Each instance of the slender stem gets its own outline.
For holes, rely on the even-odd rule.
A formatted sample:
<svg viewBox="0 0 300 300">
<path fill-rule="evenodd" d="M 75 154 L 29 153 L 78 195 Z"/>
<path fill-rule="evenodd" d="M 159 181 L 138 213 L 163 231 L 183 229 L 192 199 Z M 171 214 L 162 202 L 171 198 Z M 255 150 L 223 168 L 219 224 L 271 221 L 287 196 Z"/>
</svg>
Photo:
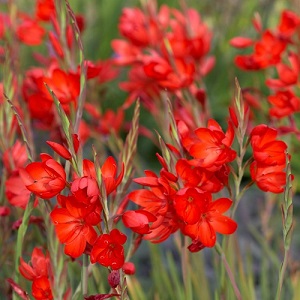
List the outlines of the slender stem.
<svg viewBox="0 0 300 300">
<path fill-rule="evenodd" d="M 236 282 L 232 271 L 226 258 L 225 254 L 222 249 L 218 242 L 217 244 L 216 242 L 215 248 L 217 252 L 221 258 L 222 261 L 227 273 L 233 288 L 235 294 L 237 299 L 240 300 L 242 299 L 242 297 Z"/>
<path fill-rule="evenodd" d="M 284 259 L 281 268 L 279 272 L 279 281 L 278 285 L 275 299 L 278 300 L 282 299 L 281 298 L 281 294 L 283 283 L 285 277 L 285 273 L 287 268 L 288 262 L 288 258 L 289 250 L 286 250 L 284 253 Z"/>
<path fill-rule="evenodd" d="M 87 255 L 85 254 L 83 254 L 83 263 L 82 267 L 81 280 L 82 293 L 83 299 L 88 293 L 88 270 L 89 260 Z"/>
</svg>

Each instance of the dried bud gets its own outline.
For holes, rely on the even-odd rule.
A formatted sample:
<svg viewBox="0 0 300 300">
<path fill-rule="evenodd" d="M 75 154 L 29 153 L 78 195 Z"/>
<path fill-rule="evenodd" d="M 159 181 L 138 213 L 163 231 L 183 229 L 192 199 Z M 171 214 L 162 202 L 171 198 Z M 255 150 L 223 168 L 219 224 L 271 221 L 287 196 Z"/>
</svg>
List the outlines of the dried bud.
<svg viewBox="0 0 300 300">
<path fill-rule="evenodd" d="M 109 285 L 113 288 L 115 288 L 119 285 L 120 281 L 120 274 L 118 270 L 113 270 L 108 276 L 108 281 Z"/>
<path fill-rule="evenodd" d="M 10 215 L 10 208 L 6 206 L 0 206 L 0 216 L 2 217 Z"/>
</svg>

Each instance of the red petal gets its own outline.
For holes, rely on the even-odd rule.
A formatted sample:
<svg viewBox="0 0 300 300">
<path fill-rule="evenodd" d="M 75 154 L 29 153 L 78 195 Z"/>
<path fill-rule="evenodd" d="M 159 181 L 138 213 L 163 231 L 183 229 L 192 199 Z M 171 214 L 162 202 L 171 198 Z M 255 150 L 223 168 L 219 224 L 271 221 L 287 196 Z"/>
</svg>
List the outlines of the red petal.
<svg viewBox="0 0 300 300">
<path fill-rule="evenodd" d="M 57 143 L 51 141 L 47 141 L 47 144 L 58 154 L 62 157 L 66 159 L 67 160 L 71 159 L 71 157 L 72 157 L 70 152 L 63 146 Z"/>
<path fill-rule="evenodd" d="M 253 40 L 249 38 L 241 37 L 236 37 L 230 40 L 230 45 L 237 48 L 245 48 L 251 46 L 253 44 Z"/>
<path fill-rule="evenodd" d="M 219 216 L 214 216 L 210 222 L 211 225 L 216 232 L 223 234 L 231 234 L 235 232 L 237 228 L 237 223 L 230 218 L 226 216 L 218 215 Z"/>
<path fill-rule="evenodd" d="M 228 198 L 220 198 L 210 204 L 209 209 L 209 211 L 213 211 L 214 210 L 219 213 L 222 214 L 228 210 L 231 206 L 233 202 Z"/>
</svg>

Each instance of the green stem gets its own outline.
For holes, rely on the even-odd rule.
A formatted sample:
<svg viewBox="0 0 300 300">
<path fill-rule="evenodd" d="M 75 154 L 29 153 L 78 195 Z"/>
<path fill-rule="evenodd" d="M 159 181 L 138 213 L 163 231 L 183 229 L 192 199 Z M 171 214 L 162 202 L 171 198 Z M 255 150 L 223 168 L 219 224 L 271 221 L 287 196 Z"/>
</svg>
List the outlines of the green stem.
<svg viewBox="0 0 300 300">
<path fill-rule="evenodd" d="M 83 262 L 81 275 L 81 279 L 82 295 L 83 299 L 88 293 L 88 270 L 89 260 L 87 255 L 85 254 L 83 254 Z"/>
<path fill-rule="evenodd" d="M 284 259 L 281 268 L 279 272 L 279 281 L 278 285 L 275 299 L 278 300 L 282 299 L 281 298 L 281 294 L 283 283 L 285 277 L 285 273 L 287 268 L 288 262 L 288 258 L 289 250 L 286 250 L 284 254 Z"/>
<path fill-rule="evenodd" d="M 217 244 L 216 242 L 215 248 L 221 259 L 225 268 L 233 288 L 235 294 L 237 299 L 240 300 L 242 299 L 242 297 L 236 282 L 232 271 L 226 258 L 225 254 L 222 249 L 218 242 Z"/>
<path fill-rule="evenodd" d="M 19 281 L 19 263 L 22 252 L 22 247 L 24 240 L 25 235 L 28 228 L 31 213 L 33 209 L 33 206 L 35 197 L 32 193 L 26 208 L 22 219 L 22 223 L 19 228 L 18 230 L 16 247 L 15 258 L 15 282 L 18 283 Z M 14 292 L 13 297 L 13 299 L 17 299 L 17 298 Z"/>
</svg>

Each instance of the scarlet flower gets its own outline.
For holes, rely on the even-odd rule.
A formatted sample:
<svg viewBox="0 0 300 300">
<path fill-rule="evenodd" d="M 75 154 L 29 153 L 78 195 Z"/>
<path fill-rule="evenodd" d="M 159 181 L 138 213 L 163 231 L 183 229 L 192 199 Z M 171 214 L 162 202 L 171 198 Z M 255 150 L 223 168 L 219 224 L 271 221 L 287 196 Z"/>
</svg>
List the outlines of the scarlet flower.
<svg viewBox="0 0 300 300">
<path fill-rule="evenodd" d="M 299 98 L 295 96 L 293 92 L 289 90 L 281 90 L 279 91 L 278 91 L 273 95 L 268 96 L 268 101 L 274 106 L 270 108 L 270 115 L 277 118 L 281 118 L 292 115 L 294 113 L 300 110 L 300 100 Z"/>
<path fill-rule="evenodd" d="M 210 171 L 216 171 L 223 165 L 234 160 L 236 156 L 236 152 L 230 148 L 233 141 L 234 136 L 234 132 L 231 124 L 229 124 L 228 130 L 225 134 L 216 120 L 209 120 L 207 128 L 199 128 L 195 130 L 196 137 L 193 141 L 188 141 L 188 145 L 184 139 L 182 144 L 186 145 L 189 152 L 195 159 L 189 162 L 192 164 L 200 167 L 205 168 Z"/>
<path fill-rule="evenodd" d="M 203 213 L 202 208 L 208 204 L 211 200 L 211 194 L 207 193 L 203 193 L 195 188 L 188 188 L 184 189 L 181 189 L 172 197 L 174 201 L 174 206 L 177 214 L 185 223 L 190 224 L 195 224 L 200 218 Z"/>
<path fill-rule="evenodd" d="M 275 65 L 280 62 L 282 52 L 285 50 L 287 43 L 274 34 L 270 30 L 266 30 L 261 36 L 261 40 L 257 41 L 254 45 L 254 52 L 249 55 L 240 55 L 235 58 L 236 65 L 242 69 L 249 70 L 257 70 L 265 68 L 272 65 Z"/>
<path fill-rule="evenodd" d="M 152 113 L 154 108 L 153 103 L 153 99 L 158 98 L 160 88 L 156 79 L 148 76 L 147 75 L 144 70 L 144 66 L 137 65 L 132 68 L 129 73 L 128 78 L 129 76 L 129 82 L 120 82 L 120 88 L 130 93 L 129 97 L 126 100 L 123 106 L 124 108 L 128 108 L 137 98 L 140 98 L 146 106 Z"/>
<path fill-rule="evenodd" d="M 105 111 L 105 112 L 99 119 L 99 123 L 97 127 L 97 130 L 103 134 L 106 135 L 110 134 L 112 132 L 119 133 L 121 127 L 124 121 L 124 110 L 121 108 L 116 111 L 115 113 L 114 111 L 109 109 Z"/>
<path fill-rule="evenodd" d="M 282 36 L 283 35 L 284 37 L 288 37 L 292 36 L 299 26 L 300 24 L 300 19 L 298 15 L 292 11 L 286 10 L 284 10 L 281 15 L 280 24 L 279 22 L 278 30 Z"/>
<path fill-rule="evenodd" d="M 295 53 L 291 52 L 288 57 L 291 67 L 288 66 L 280 62 L 276 66 L 277 71 L 279 76 L 279 79 L 267 79 L 266 81 L 266 85 L 271 88 L 279 88 L 286 87 L 297 84 L 299 75 L 300 67 L 300 61 L 298 55 Z"/>
<path fill-rule="evenodd" d="M 16 171 L 6 180 L 5 185 L 5 193 L 8 200 L 11 205 L 25 209 L 28 203 L 30 196 L 31 192 L 27 189 L 21 177 L 20 176 L 18 171 Z M 34 203 L 37 204 L 37 201 Z"/>
<path fill-rule="evenodd" d="M 20 18 L 22 18 L 22 22 L 17 28 L 16 34 L 20 41 L 27 45 L 32 46 L 36 46 L 41 44 L 45 31 L 39 24 L 36 20 L 30 18 L 29 16 L 24 15 Z"/>
<path fill-rule="evenodd" d="M 66 174 L 63 167 L 57 162 L 48 154 L 41 154 L 40 156 L 43 162 L 35 162 L 31 163 L 24 169 L 19 169 L 20 175 L 27 189 L 32 192 L 36 195 L 40 197 L 45 199 L 49 199 L 61 192 L 65 188 L 66 182 Z"/>
<path fill-rule="evenodd" d="M 85 250 L 87 243 L 93 245 L 97 237 L 97 233 L 93 227 L 94 226 L 98 225 L 101 221 L 100 213 L 93 204 L 86 207 L 78 206 L 72 201 L 72 197 L 68 197 L 64 199 L 65 208 L 60 208 L 56 207 L 51 213 L 50 216 L 54 224 L 57 235 L 61 243 L 65 244 L 65 253 L 71 257 L 76 258 L 80 256 Z"/>
<path fill-rule="evenodd" d="M 107 60 L 99 61 L 95 62 L 95 63 L 89 60 L 85 60 L 85 65 L 87 69 L 87 79 L 90 80 L 88 79 L 98 78 L 98 79 L 100 83 L 104 83 L 110 81 L 115 78 L 118 74 L 118 71 L 113 67 L 112 62 L 111 60 Z M 80 72 L 80 65 L 78 68 Z"/>
<path fill-rule="evenodd" d="M 40 68 L 34 68 L 27 71 L 23 83 L 22 88 L 23 96 L 26 102 L 27 102 L 27 106 L 30 112 L 31 119 L 38 120 L 44 127 L 46 126 L 47 128 L 52 127 L 54 120 L 53 105 L 53 101 L 45 87 L 43 82 L 44 70 Z"/>
<path fill-rule="evenodd" d="M 8 173 L 10 173 L 14 170 L 15 170 L 24 166 L 27 160 L 28 159 L 25 145 L 23 145 L 18 139 L 13 146 L 4 152 L 2 157 L 3 163 Z"/>
<path fill-rule="evenodd" d="M 224 186 L 224 182 L 219 179 L 216 172 L 211 172 L 205 169 L 206 168 L 196 167 L 188 163 L 187 159 L 179 159 L 176 164 L 176 171 L 178 175 L 181 179 L 183 183 L 185 188 L 192 187 L 196 187 L 203 191 L 206 191 L 211 193 L 215 193 L 220 191 Z M 228 178 L 228 172 L 227 177 Z"/>
<path fill-rule="evenodd" d="M 126 41 L 120 40 L 112 40 L 111 45 L 116 55 L 116 56 L 113 61 L 115 64 L 120 65 L 129 65 L 141 59 L 142 56 L 140 48 L 135 46 L 130 43 Z"/>
<path fill-rule="evenodd" d="M 98 203 L 99 201 L 99 194 L 100 194 L 97 182 L 94 178 L 85 176 L 76 179 L 72 182 L 71 189 L 71 191 L 78 203 L 81 203 L 87 205 L 96 203 L 98 199 Z"/>
<path fill-rule="evenodd" d="M 168 33 L 167 37 L 172 49 L 172 53 L 176 58 L 183 57 L 191 57 L 196 60 L 200 61 L 202 63 L 204 56 L 209 52 L 211 44 L 212 34 L 205 23 L 201 19 L 201 17 L 198 12 L 194 9 L 187 9 L 184 14 L 178 10 L 172 10 L 175 20 L 172 20 L 172 31 Z M 168 55 L 165 49 L 164 50 L 166 58 Z"/>
<path fill-rule="evenodd" d="M 201 242 L 205 247 L 213 247 L 216 242 L 216 232 L 223 234 L 230 234 L 234 233 L 237 228 L 237 225 L 235 221 L 228 217 L 223 215 L 230 207 L 232 203 L 231 199 L 225 198 L 221 198 L 214 201 L 204 201 L 199 212 L 200 216 L 199 220 L 194 224 L 189 224 L 185 225 L 182 229 L 183 233 L 189 236 L 194 240 Z"/>
<path fill-rule="evenodd" d="M 175 68 L 174 70 L 168 61 L 161 57 L 152 57 L 149 62 L 145 62 L 144 67 L 145 74 L 149 77 L 155 79 L 162 88 L 166 88 L 171 90 L 175 90 L 181 88 L 189 86 L 193 81 L 195 73 L 195 68 L 194 63 L 190 62 L 186 62 L 185 60 L 181 59 L 174 59 Z"/>
<path fill-rule="evenodd" d="M 119 30 L 122 35 L 131 41 L 132 44 L 141 47 L 145 47 L 150 43 L 150 39 L 149 32 L 151 33 L 150 28 L 147 28 L 147 23 L 146 18 L 144 14 L 140 9 L 136 8 L 124 8 L 121 15 L 119 25 Z"/>
<path fill-rule="evenodd" d="M 32 281 L 36 278 L 44 276 L 48 277 L 48 273 L 50 266 L 50 260 L 48 255 L 45 256 L 40 248 L 36 247 L 35 247 L 32 253 L 31 260 L 31 266 L 24 261 L 23 258 L 20 258 L 20 263 L 19 270 L 23 277 L 27 279 Z"/>
<path fill-rule="evenodd" d="M 122 168 L 119 175 L 117 177 L 117 164 L 114 158 L 110 156 L 105 161 L 101 168 L 101 172 L 107 195 L 111 194 L 118 186 L 121 182 L 123 178 L 124 172 L 124 164 L 122 164 Z M 83 171 L 84 175 L 89 177 L 96 178 L 96 174 L 95 170 L 94 163 L 88 160 L 84 159 L 83 162 Z"/>
<path fill-rule="evenodd" d="M 31 266 L 25 262 L 21 257 L 20 259 L 19 272 L 27 279 L 33 282 L 32 285 L 32 294 L 35 299 L 40 300 L 49 300 L 53 299 L 50 282 L 49 280 L 52 276 L 50 260 L 49 255 L 44 255 L 40 248 L 35 247 L 32 253 L 31 260 Z"/>
<path fill-rule="evenodd" d="M 54 0 L 38 0 L 36 4 L 36 15 L 37 19 L 44 21 L 48 21 L 52 18 L 51 17 L 55 16 L 56 12 L 54 2 Z"/>
<path fill-rule="evenodd" d="M 277 131 L 275 129 L 271 128 L 266 125 L 262 124 L 263 125 L 256 126 L 252 131 L 250 136 L 251 140 L 251 144 L 253 149 L 253 154 L 254 158 L 260 166 L 283 165 L 285 165 L 286 160 L 286 156 L 285 151 L 287 149 L 287 145 L 282 141 L 276 141 L 275 139 L 277 135 Z"/>
<path fill-rule="evenodd" d="M 60 69 L 56 68 L 51 72 L 50 76 L 44 76 L 43 80 L 55 94 L 63 106 L 66 111 L 69 111 L 68 104 L 73 103 L 76 107 L 77 101 L 77 97 L 79 96 L 80 88 L 80 77 L 78 73 L 66 72 Z M 52 97 L 49 95 L 48 93 L 48 97 Z"/>
<path fill-rule="evenodd" d="M 269 192 L 278 193 L 282 193 L 286 184 L 286 173 L 284 172 L 285 168 L 285 165 L 274 165 L 268 166 L 264 165 L 262 166 L 255 161 L 250 165 L 250 172 L 252 180 L 253 180 L 262 191 Z"/>
<path fill-rule="evenodd" d="M 178 218 L 176 214 L 171 196 L 176 193 L 176 187 L 174 183 L 163 177 L 158 178 L 152 171 L 145 171 L 146 177 L 138 178 L 134 180 L 136 182 L 145 186 L 149 186 L 151 190 L 146 190 L 142 189 L 131 192 L 128 196 L 129 199 L 142 207 L 142 209 L 154 215 L 157 219 L 151 226 L 151 232 L 144 235 L 143 238 L 149 240 L 153 243 L 159 243 L 165 240 L 173 233 L 178 230 L 179 226 L 178 222 Z"/>
<path fill-rule="evenodd" d="M 106 267 L 110 267 L 114 270 L 118 270 L 123 266 L 125 258 L 124 255 L 124 251 L 123 244 L 127 241 L 127 237 L 117 229 L 113 229 L 109 234 L 103 234 L 99 236 L 94 245 L 92 249 L 90 257 L 93 264 L 97 262 Z"/>
<path fill-rule="evenodd" d="M 139 234 L 146 234 L 152 232 L 150 231 L 151 227 L 149 223 L 154 222 L 158 219 L 152 214 L 144 210 L 137 210 L 135 211 L 126 211 L 122 216 L 122 220 L 125 226 L 129 228 L 133 231 Z"/>
<path fill-rule="evenodd" d="M 52 300 L 53 298 L 50 282 L 48 278 L 46 277 L 40 277 L 35 279 L 34 278 L 32 285 L 32 293 L 33 297 L 37 300 Z"/>
<path fill-rule="evenodd" d="M 111 155 L 110 157 L 108 157 L 104 163 L 101 168 L 102 177 L 104 181 L 106 192 L 107 195 L 111 194 L 118 186 L 121 182 L 123 178 L 124 174 L 124 164 L 122 164 L 122 168 L 119 175 L 117 177 L 117 164 L 115 160 Z"/>
</svg>

